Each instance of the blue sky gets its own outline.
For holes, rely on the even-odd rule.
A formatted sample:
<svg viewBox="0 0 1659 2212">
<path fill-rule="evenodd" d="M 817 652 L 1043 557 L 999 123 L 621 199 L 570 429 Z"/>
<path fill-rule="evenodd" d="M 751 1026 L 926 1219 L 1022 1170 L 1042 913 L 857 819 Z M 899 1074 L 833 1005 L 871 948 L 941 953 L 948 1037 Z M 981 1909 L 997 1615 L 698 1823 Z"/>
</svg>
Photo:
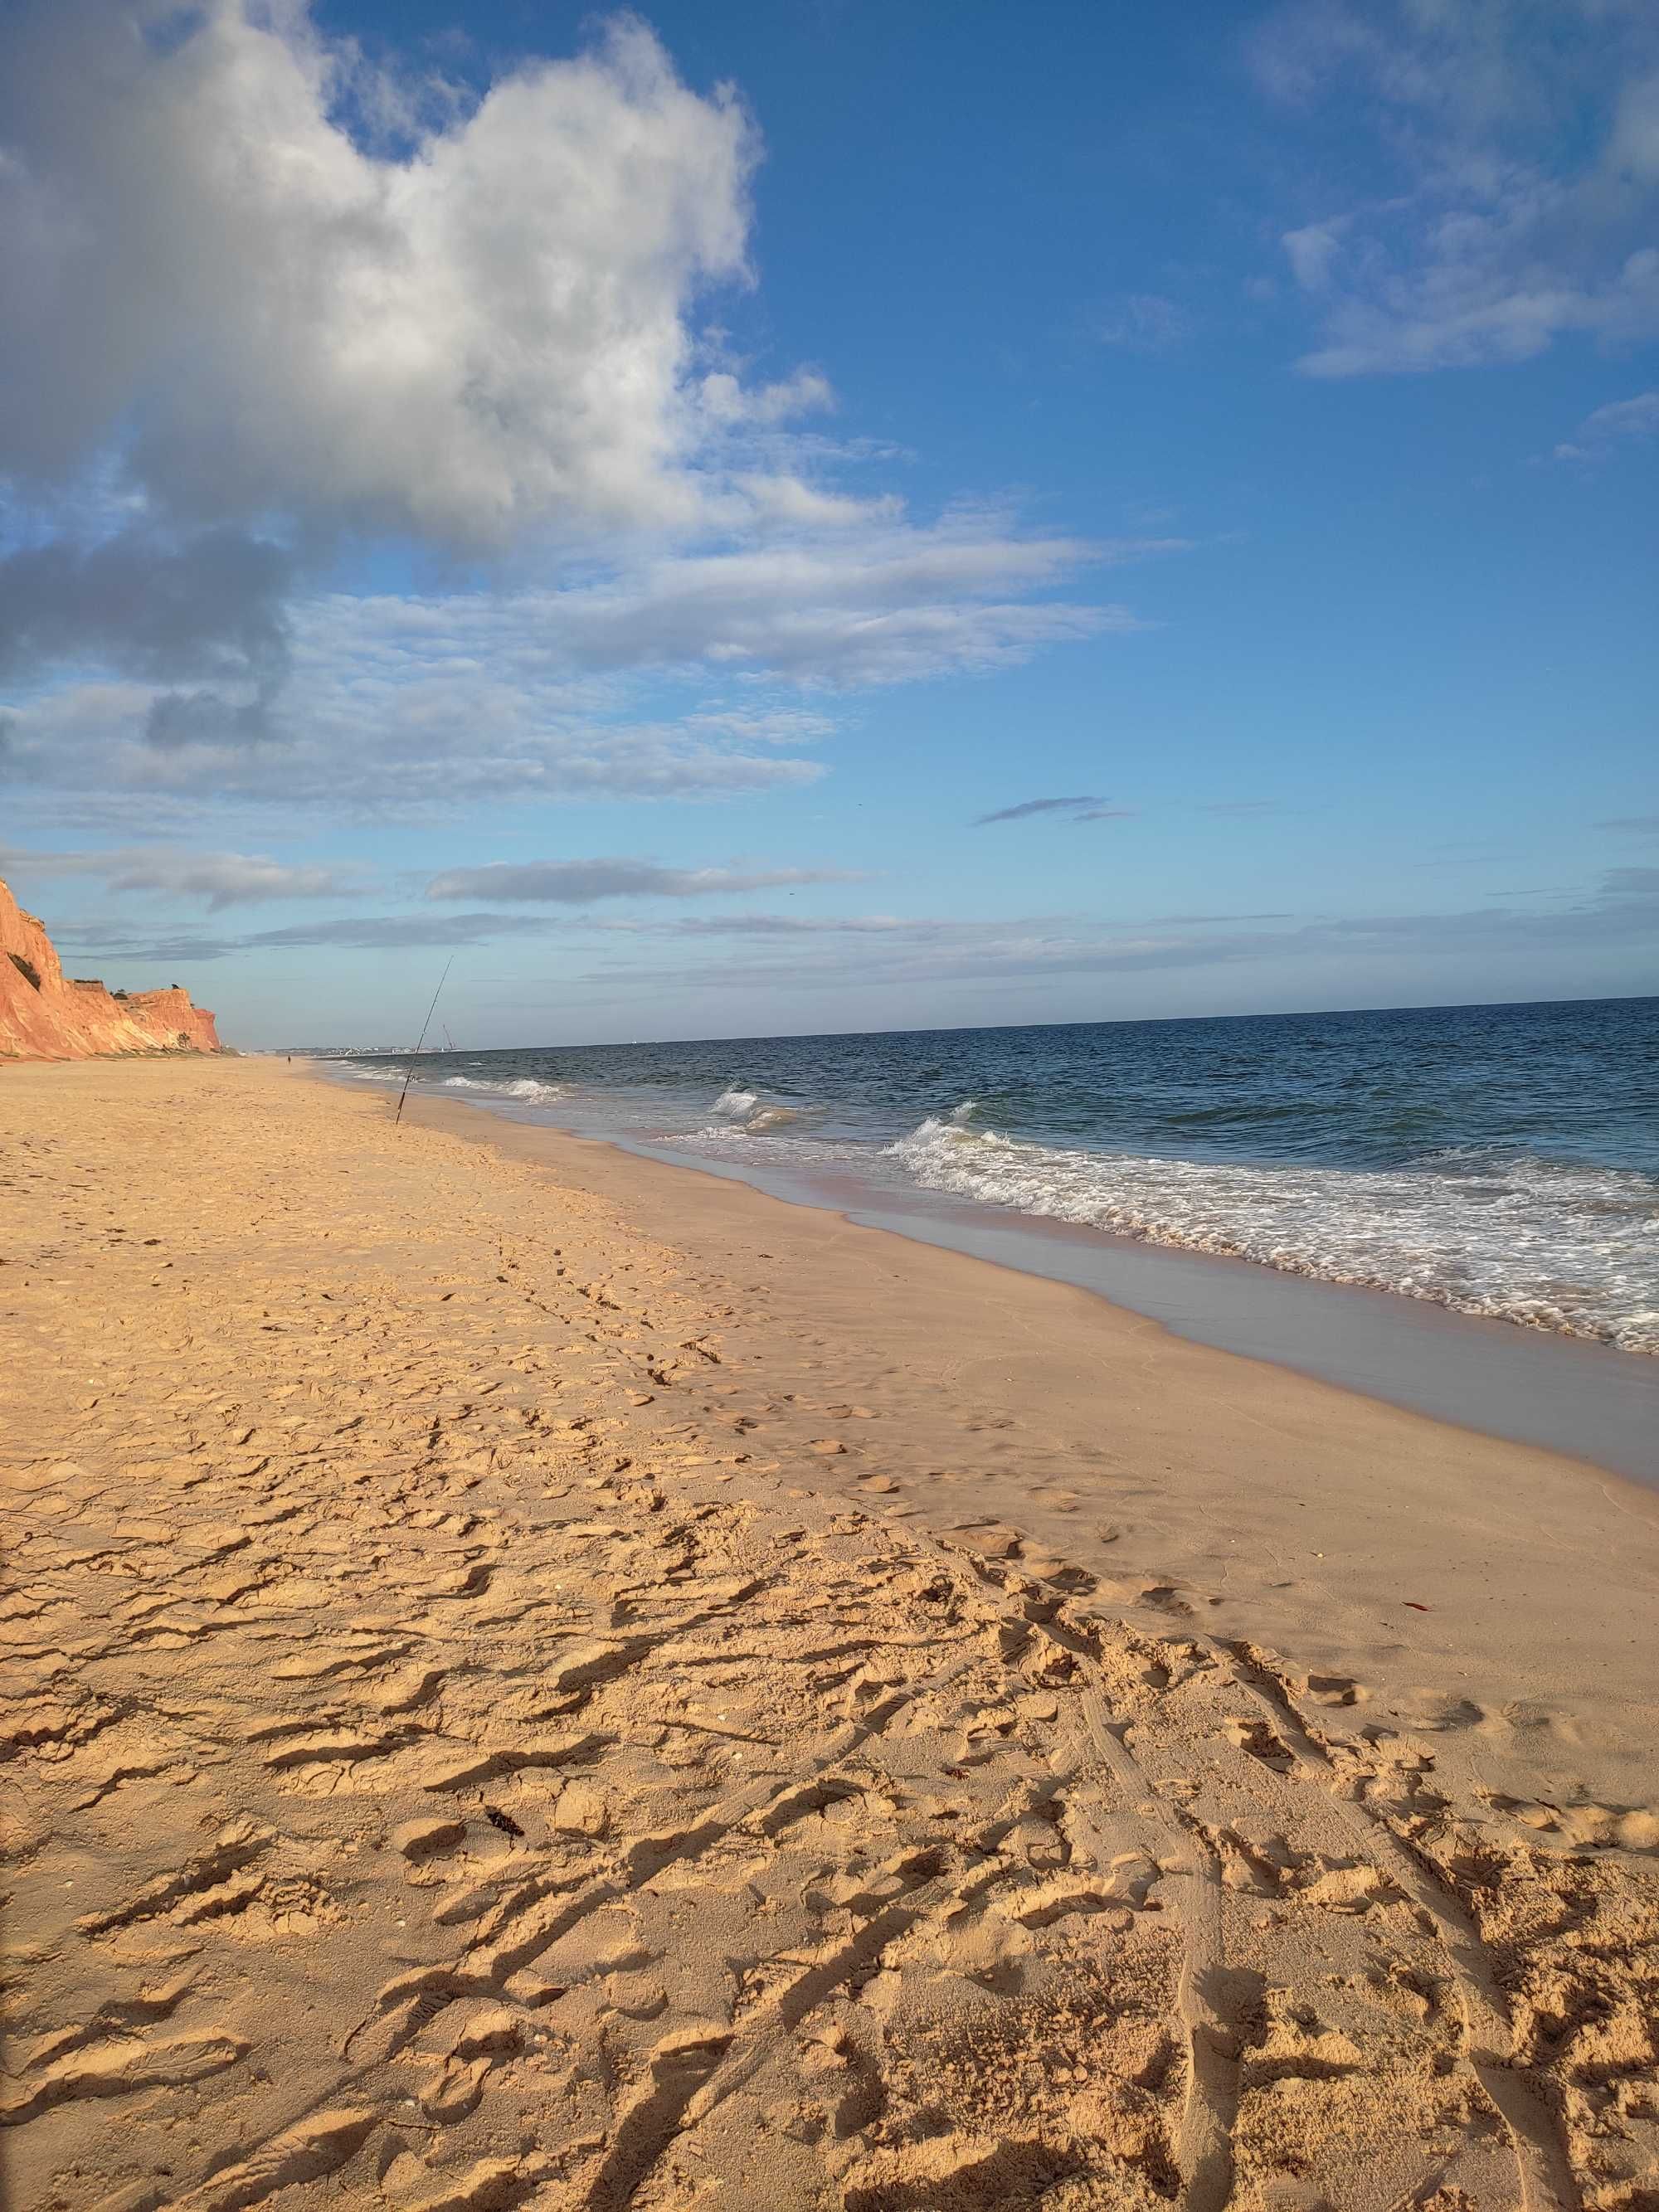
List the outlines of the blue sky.
<svg viewBox="0 0 1659 2212">
<path fill-rule="evenodd" d="M 55 930 L 72 969 L 127 985 L 182 980 L 242 1044 L 404 1039 L 451 951 L 456 1042 L 501 1044 L 1621 994 L 1659 988 L 1659 821 L 1655 516 L 1659 508 L 1659 18 L 1621 0 L 1108 9 L 1097 5 L 700 0 L 625 16 L 555 6 L 60 0 L 9 9 L 0 44 L 0 283 L 25 307 L 0 336 L 0 869 Z"/>
</svg>

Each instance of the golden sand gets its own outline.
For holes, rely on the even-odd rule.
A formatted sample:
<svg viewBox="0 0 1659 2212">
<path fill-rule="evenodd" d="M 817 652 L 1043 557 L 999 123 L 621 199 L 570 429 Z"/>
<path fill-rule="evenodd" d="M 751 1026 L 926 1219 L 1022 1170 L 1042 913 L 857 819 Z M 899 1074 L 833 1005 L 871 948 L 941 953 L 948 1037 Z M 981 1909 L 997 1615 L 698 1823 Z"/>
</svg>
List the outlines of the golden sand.
<svg viewBox="0 0 1659 2212">
<path fill-rule="evenodd" d="M 388 1104 L 264 1062 L 143 1062 L 0 1073 L 0 1463 L 6 1482 L 3 1715 L 10 2036 L 0 2149 L 16 2207 L 580 2212 L 992 2212 L 992 2208 L 1650 2208 L 1659 2202 L 1659 1821 L 1654 1817 L 1656 1500 L 1610 1478 L 1178 1341 L 1091 1298 L 574 1141 L 427 1106 L 394 1133 Z"/>
</svg>

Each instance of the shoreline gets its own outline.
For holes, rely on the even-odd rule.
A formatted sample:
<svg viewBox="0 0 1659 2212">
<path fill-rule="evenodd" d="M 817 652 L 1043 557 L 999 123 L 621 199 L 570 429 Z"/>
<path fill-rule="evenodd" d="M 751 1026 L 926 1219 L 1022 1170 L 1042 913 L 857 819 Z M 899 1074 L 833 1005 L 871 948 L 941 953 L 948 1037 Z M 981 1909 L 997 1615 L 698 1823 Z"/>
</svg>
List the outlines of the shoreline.
<svg viewBox="0 0 1659 2212">
<path fill-rule="evenodd" d="M 0 1620 L 15 2061 L 0 2097 L 9 2185 L 49 2212 L 227 2212 L 292 2187 L 295 2203 L 383 2203 L 390 2212 L 580 2212 L 715 2200 L 732 2212 L 880 2212 L 1211 2202 L 1267 2212 L 1322 2197 L 1357 2212 L 1436 2201 L 1634 2211 L 1659 2160 L 1651 2022 L 1659 1993 L 1659 1809 L 1653 1799 L 1659 1513 L 1634 1485 L 1182 1340 L 1097 1297 L 576 1139 L 418 1100 L 395 1132 L 385 1096 L 248 1060 L 41 1066 L 0 1085 L 0 1311 L 20 1355 L 0 1373 L 15 1571 Z"/>
<path fill-rule="evenodd" d="M 1064 1284 L 1157 1324 L 1182 1340 L 1250 1359 L 1477 1434 L 1560 1454 L 1647 1488 L 1659 1488 L 1659 1358 L 1575 1335 L 1465 1313 L 1437 1301 L 1276 1269 L 1255 1261 L 1129 1240 L 1092 1228 L 918 1194 L 918 1205 L 872 1203 L 869 1193 L 755 1164 L 692 1158 L 625 1132 L 603 1132 L 536 1119 L 497 1100 L 446 1098 L 417 1088 L 410 1097 L 483 1115 L 488 1121 L 610 1147 L 628 1158 L 757 1192 L 779 1205 L 831 1213 L 848 1223 L 960 1255 L 1024 1276 Z M 365 1079 L 331 1076 L 326 1060 L 306 1063 L 321 1079 L 349 1087 Z"/>
<path fill-rule="evenodd" d="M 1441 1619 L 1504 1610 L 1508 1576 L 1537 1604 L 1540 1541 L 1561 1571 L 1548 1650 L 1516 1666 L 1507 1695 L 1551 1705 L 1576 1677 L 1573 1755 L 1582 1765 L 1605 1732 L 1605 1684 L 1634 1648 L 1626 1625 L 1609 1624 L 1603 1565 L 1638 1528 L 1648 1540 L 1655 1578 L 1641 1586 L 1659 1630 L 1659 1501 L 1646 1486 L 1580 1459 L 1437 1420 L 1273 1363 L 1197 1344 L 1088 1290 L 900 1236 L 610 1143 L 411 1093 L 404 1122 L 453 1134 L 617 1208 L 633 1231 L 680 1253 L 694 1280 L 743 1285 L 752 1306 L 724 1308 L 721 1335 L 737 1358 L 783 1382 L 810 1382 L 830 1345 L 847 1395 L 921 1422 L 940 1387 L 974 1395 L 953 1412 L 939 1480 L 904 1485 L 904 1505 L 944 1532 L 965 1505 L 1100 1574 L 1126 1599 L 1144 1582 L 1225 1637 L 1237 1628 L 1298 1649 L 1312 1666 L 1368 1670 L 1367 1698 L 1386 1683 L 1410 1705 L 1415 1654 L 1436 1651 Z M 1254 1546 L 1279 1558 L 1282 1578 L 1234 1601 L 1237 1554 Z M 1530 1617 L 1482 1627 L 1515 1662 L 1538 1626 Z M 1078 1497 L 1091 1475 L 1110 1518 L 1103 1543 Z M 1637 1774 L 1618 1761 L 1601 1785 L 1639 1796 Z M 914 1383 L 900 1372 L 899 1348 L 923 1363 Z M 1379 1461 L 1391 1468 L 1392 1488 L 1378 1492 L 1370 1471 Z M 1659 1702 L 1643 1689 L 1637 1699 L 1645 1724 Z M 1224 1534 L 1213 1522 L 1218 1498 L 1231 1515 Z M 847 1473 L 847 1493 L 860 1494 L 857 1467 Z"/>
</svg>

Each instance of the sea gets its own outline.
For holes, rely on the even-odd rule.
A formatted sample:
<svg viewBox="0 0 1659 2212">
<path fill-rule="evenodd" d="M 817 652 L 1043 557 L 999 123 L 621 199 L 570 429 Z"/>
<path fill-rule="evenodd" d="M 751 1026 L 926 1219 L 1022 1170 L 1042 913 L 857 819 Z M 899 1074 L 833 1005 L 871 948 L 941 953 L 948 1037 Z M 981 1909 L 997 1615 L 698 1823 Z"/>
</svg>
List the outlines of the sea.
<svg viewBox="0 0 1659 2212">
<path fill-rule="evenodd" d="M 1355 1288 L 1528 1332 L 1635 1354 L 1650 1383 L 1659 1348 L 1659 997 L 1601 1000 L 717 1040 L 351 1056 L 335 1062 L 337 1073 L 416 1088 L 738 1177 L 772 1191 L 1125 1295 L 1153 1277 L 1123 1267 L 1126 1253 L 1200 1255 L 1246 1273 Z M 1083 1265 L 1091 1244 L 1109 1276 Z"/>
</svg>

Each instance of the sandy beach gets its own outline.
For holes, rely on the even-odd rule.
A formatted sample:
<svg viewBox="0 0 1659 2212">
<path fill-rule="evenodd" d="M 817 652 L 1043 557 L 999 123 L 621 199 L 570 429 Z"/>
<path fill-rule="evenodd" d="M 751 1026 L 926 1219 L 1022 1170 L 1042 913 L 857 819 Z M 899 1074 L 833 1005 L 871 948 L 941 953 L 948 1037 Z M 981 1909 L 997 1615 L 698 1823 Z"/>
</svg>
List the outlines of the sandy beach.
<svg viewBox="0 0 1659 2212">
<path fill-rule="evenodd" d="M 0 2108 L 9 2203 L 33 2212 L 382 2204 L 395 2212 L 990 2211 L 998 2207 L 1646 2212 L 1659 2205 L 1659 1492 L 1184 1341 L 1093 1297 L 580 1140 L 422 1101 L 393 1130 L 391 1102 L 272 1061 L 138 1060 L 0 1072 L 0 1467 L 6 1484 L 3 1810 L 10 2040 Z"/>
</svg>

